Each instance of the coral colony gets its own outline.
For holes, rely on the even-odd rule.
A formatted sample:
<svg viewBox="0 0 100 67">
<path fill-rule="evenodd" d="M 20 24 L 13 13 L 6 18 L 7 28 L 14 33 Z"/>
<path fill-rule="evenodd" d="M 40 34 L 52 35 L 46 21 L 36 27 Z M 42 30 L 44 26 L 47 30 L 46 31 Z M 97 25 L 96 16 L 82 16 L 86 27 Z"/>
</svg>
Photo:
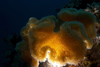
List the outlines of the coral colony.
<svg viewBox="0 0 100 67">
<path fill-rule="evenodd" d="M 24 60 L 26 62 L 31 66 L 29 67 L 39 67 L 39 62 L 47 62 L 49 66 L 46 67 L 59 66 L 65 66 L 67 64 L 71 64 L 76 65 L 82 60 L 86 57 L 85 56 L 87 49 L 91 49 L 93 45 L 93 39 L 96 38 L 96 28 L 95 26 L 96 22 L 96 18 L 92 13 L 80 10 L 78 10 L 74 8 L 63 8 L 57 15 L 57 19 L 55 16 L 51 16 L 43 17 L 43 18 L 39 20 L 33 17 L 31 17 L 25 27 L 22 28 L 21 32 L 21 36 L 23 40 L 21 42 L 17 43 L 16 48 L 15 48 L 17 52 L 21 54 L 21 56 Z"/>
</svg>

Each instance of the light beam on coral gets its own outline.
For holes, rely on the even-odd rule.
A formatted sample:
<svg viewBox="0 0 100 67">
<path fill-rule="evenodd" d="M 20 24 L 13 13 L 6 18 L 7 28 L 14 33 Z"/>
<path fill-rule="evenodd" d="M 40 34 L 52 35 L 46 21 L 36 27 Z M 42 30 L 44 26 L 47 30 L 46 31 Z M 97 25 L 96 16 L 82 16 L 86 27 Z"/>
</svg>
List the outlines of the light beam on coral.
<svg viewBox="0 0 100 67">
<path fill-rule="evenodd" d="M 67 64 L 78 64 L 78 62 L 84 58 L 86 50 L 92 48 L 93 43 L 92 38 L 94 38 L 96 37 L 95 20 L 96 20 L 94 15 L 90 13 L 84 11 L 78 10 L 71 8 L 64 8 L 66 9 L 62 9 L 58 14 L 58 18 L 56 18 L 53 16 L 48 16 L 43 18 L 39 20 L 38 20 L 35 18 L 30 18 L 28 23 L 26 25 L 21 31 L 21 35 L 23 39 L 24 40 L 17 44 L 16 49 L 17 52 L 20 52 L 21 56 L 22 54 L 23 59 L 29 63 L 31 62 L 31 67 L 37 67 L 39 66 L 39 62 L 45 62 L 46 60 L 54 66 L 63 66 Z M 29 58 L 30 60 L 27 59 Z"/>
</svg>

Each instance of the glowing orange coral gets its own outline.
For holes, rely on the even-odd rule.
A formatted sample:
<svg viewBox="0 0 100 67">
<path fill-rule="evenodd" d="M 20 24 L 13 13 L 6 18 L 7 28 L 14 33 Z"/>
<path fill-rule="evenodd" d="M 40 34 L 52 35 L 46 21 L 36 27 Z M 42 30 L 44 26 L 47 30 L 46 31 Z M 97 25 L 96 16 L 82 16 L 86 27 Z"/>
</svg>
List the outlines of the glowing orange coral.
<svg viewBox="0 0 100 67">
<path fill-rule="evenodd" d="M 38 20 L 35 18 L 30 18 L 28 23 L 27 23 L 26 27 L 23 28 L 21 32 L 22 37 L 24 41 L 23 41 L 17 44 L 16 49 L 18 51 L 22 53 L 23 54 L 28 54 L 24 52 L 29 52 L 29 55 L 24 55 L 27 57 L 31 57 L 32 60 L 32 58 L 34 59 L 30 62 L 33 62 L 33 67 L 38 66 L 38 61 L 42 62 L 46 60 L 47 58 L 49 62 L 53 64 L 62 65 L 60 66 L 65 65 L 67 64 L 65 63 L 76 64 L 81 60 L 82 60 L 85 54 L 86 50 L 86 48 L 91 48 L 93 44 L 92 43 L 92 39 L 90 39 L 87 35 L 87 34 L 89 35 L 92 33 L 86 33 L 85 30 L 87 29 L 89 30 L 90 28 L 85 28 L 84 30 L 85 23 L 86 25 L 85 21 L 82 25 L 82 21 L 81 23 L 75 20 L 76 21 L 66 22 L 61 22 L 62 25 L 58 24 L 59 22 L 57 24 L 56 19 L 54 16 L 47 16 L 49 17 L 45 17 L 40 20 Z M 63 14 L 60 16 L 59 16 L 60 18 Z M 60 15 L 60 14 L 61 13 L 57 14 Z M 66 19 L 66 18 L 67 17 L 63 18 Z M 61 27 L 60 28 L 60 29 L 57 28 Z M 94 28 L 94 27 L 92 28 L 93 30 Z M 56 32 L 53 31 L 56 30 Z M 93 21 L 93 23 L 92 26 L 94 23 Z M 87 24 L 88 25 L 91 23 Z M 90 13 L 89 15 L 91 15 Z M 23 44 L 21 43 L 23 42 Z M 61 18 L 60 19 L 61 21 Z M 24 44 L 25 43 L 27 44 Z M 35 62 L 37 63 L 34 63 Z"/>
</svg>

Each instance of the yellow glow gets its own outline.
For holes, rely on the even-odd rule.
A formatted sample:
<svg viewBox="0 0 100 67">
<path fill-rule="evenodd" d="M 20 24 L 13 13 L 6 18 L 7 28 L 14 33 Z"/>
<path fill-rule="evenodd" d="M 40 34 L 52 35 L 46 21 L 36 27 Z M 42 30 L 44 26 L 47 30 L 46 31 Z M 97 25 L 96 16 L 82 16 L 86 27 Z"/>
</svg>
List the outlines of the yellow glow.
<svg viewBox="0 0 100 67">
<path fill-rule="evenodd" d="M 63 66 L 66 65 L 66 62 L 70 64 L 77 64 L 78 63 L 78 60 L 83 59 L 84 54 L 83 55 L 81 53 L 84 53 L 84 49 L 85 49 L 84 45 L 83 46 L 79 44 L 82 44 L 82 43 L 84 44 L 83 41 L 80 41 L 80 42 L 79 41 L 75 41 L 76 40 L 76 38 L 74 38 L 72 36 L 69 36 L 69 37 L 66 35 L 67 37 L 63 37 L 66 38 L 64 42 L 64 39 L 62 39 L 62 36 L 59 36 L 61 33 L 54 33 L 52 32 L 52 33 L 50 33 L 51 34 L 50 37 L 49 36 L 47 38 L 43 38 L 46 37 L 45 35 L 44 37 L 41 36 L 39 37 L 40 40 L 37 41 L 37 42 L 35 42 L 36 45 L 34 46 L 35 48 L 31 48 L 32 51 L 31 51 L 32 57 L 36 58 L 37 60 L 41 62 L 45 62 L 46 60 L 48 60 L 48 62 L 52 64 L 53 67 L 60 67 L 60 66 Z M 75 41 L 75 43 L 77 43 L 77 44 L 75 44 L 76 46 L 74 46 L 74 43 L 72 41 Z M 30 47 L 32 45 L 33 47 L 34 43 L 31 43 Z M 80 51 L 79 50 L 83 49 L 82 52 L 80 53 Z M 76 62 L 77 56 L 79 59 L 78 59 Z M 72 37 L 72 38 L 69 39 L 69 37 Z M 78 55 L 77 53 L 79 53 Z M 68 40 L 67 39 L 68 38 Z M 75 39 L 73 40 L 73 39 Z M 42 42 L 42 41 L 44 41 Z M 38 47 L 40 47 L 38 48 Z M 33 49 L 35 49 L 33 50 Z M 35 51 L 37 51 L 35 52 Z M 44 40 L 43 39 L 44 39 Z M 73 47 L 72 47 L 73 46 Z M 78 47 L 79 47 L 79 48 Z M 78 49 L 77 48 L 78 48 Z M 80 57 L 80 58 L 79 57 Z M 72 59 L 73 58 L 73 59 Z"/>
<path fill-rule="evenodd" d="M 57 60 L 56 60 L 58 58 L 58 56 L 60 56 L 60 53 L 61 51 L 64 50 L 64 46 L 61 43 L 60 44 L 59 37 L 56 36 L 54 33 L 54 37 L 52 37 L 52 39 L 50 39 L 44 43 L 44 45 L 41 48 L 45 46 L 49 46 L 50 48 L 48 48 L 47 52 L 46 52 L 46 58 L 45 58 L 45 62 L 47 59 L 48 61 L 51 65 L 50 67 L 62 67 L 62 65 L 59 62 L 57 62 Z M 56 50 L 55 54 L 53 53 L 52 49 Z M 51 51 L 53 54 L 51 54 Z M 54 57 L 51 57 L 51 56 L 54 56 Z M 59 45 L 58 47 L 57 45 Z M 57 40 L 55 41 L 55 40 Z M 53 48 L 51 49 L 51 48 Z M 62 48 L 63 48 L 63 49 Z M 62 49 L 62 50 L 61 49 Z"/>
<path fill-rule="evenodd" d="M 84 41 L 87 45 L 87 49 L 91 49 L 92 48 L 92 44 L 93 44 L 92 40 L 88 41 L 89 40 L 84 40 Z"/>
<path fill-rule="evenodd" d="M 53 65 L 50 67 L 62 67 L 60 64 L 55 62 L 55 63 L 50 64 Z"/>
<path fill-rule="evenodd" d="M 56 18 L 53 16 L 44 17 L 44 18 L 38 21 L 37 19 L 33 18 L 30 19 L 26 26 L 22 29 L 21 34 L 21 35 L 23 39 L 23 41 L 17 44 L 17 46 L 16 48 L 18 52 L 19 50 L 22 55 L 26 57 L 25 55 L 29 52 L 29 55 L 28 53 L 27 57 L 36 59 L 31 62 L 35 63 L 33 62 L 37 63 L 32 65 L 34 67 L 38 67 L 38 61 L 42 62 L 46 62 L 44 61 L 49 60 L 47 61 L 53 65 L 50 67 L 59 67 L 65 65 L 67 64 L 65 63 L 72 64 L 76 64 L 81 60 L 84 58 L 86 50 L 86 46 L 90 48 L 92 46 L 92 42 L 91 39 L 88 38 L 84 29 L 85 24 L 89 23 L 84 21 L 83 26 L 81 22 L 83 20 L 89 21 L 91 20 L 89 19 L 90 20 L 85 19 L 84 20 L 82 15 L 82 18 L 80 17 L 82 19 L 82 20 L 79 19 L 74 18 L 74 17 L 71 13 L 72 18 L 68 16 L 68 18 L 66 14 L 64 15 L 63 11 L 59 13 L 58 16 L 57 22 L 56 23 Z M 91 32 L 93 33 L 88 32 L 88 30 L 91 30 L 92 32 L 92 28 L 89 28 L 89 25 L 91 24 L 85 25 L 87 26 L 85 27 L 90 29 L 86 30 L 90 38 L 93 38 L 92 33 L 95 34 L 95 33 Z M 60 22 L 59 20 L 64 21 L 64 22 Z M 78 17 L 80 16 L 76 16 L 76 14 L 73 14 L 77 17 Z M 75 22 L 73 19 L 76 19 Z M 77 19 L 78 20 L 80 21 L 78 23 Z M 68 23 L 66 21 L 67 21 L 69 21 Z M 53 31 L 56 30 L 56 32 Z M 65 9 L 64 11 L 66 11 Z M 67 14 L 69 14 L 68 12 Z M 67 20 L 65 19 L 69 19 Z M 72 22 L 70 22 L 71 21 L 72 20 Z M 26 59 L 25 57 L 24 59 Z M 81 30 L 83 31 L 80 31 Z"/>
<path fill-rule="evenodd" d="M 50 58 L 49 57 L 50 50 L 47 51 L 46 59 Z"/>
</svg>

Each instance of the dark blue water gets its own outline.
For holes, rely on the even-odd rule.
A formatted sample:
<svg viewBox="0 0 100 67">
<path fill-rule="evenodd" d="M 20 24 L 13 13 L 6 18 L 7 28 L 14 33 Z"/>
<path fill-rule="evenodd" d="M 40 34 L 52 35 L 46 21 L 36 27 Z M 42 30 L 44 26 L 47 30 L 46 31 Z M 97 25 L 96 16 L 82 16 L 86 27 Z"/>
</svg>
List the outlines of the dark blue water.
<svg viewBox="0 0 100 67">
<path fill-rule="evenodd" d="M 3 65 L 5 65 L 10 61 L 6 59 L 5 56 L 5 52 L 9 49 L 11 48 L 5 44 L 2 40 L 3 37 L 6 37 L 12 34 L 13 33 L 20 33 L 20 29 L 27 23 L 29 18 L 32 17 L 36 17 L 38 19 L 42 18 L 42 17 L 50 15 L 55 15 L 55 17 L 57 13 L 56 9 L 58 8 L 62 8 L 65 4 L 66 6 L 66 3 L 70 0 L 0 0 L 0 67 L 6 67 Z"/>
</svg>

